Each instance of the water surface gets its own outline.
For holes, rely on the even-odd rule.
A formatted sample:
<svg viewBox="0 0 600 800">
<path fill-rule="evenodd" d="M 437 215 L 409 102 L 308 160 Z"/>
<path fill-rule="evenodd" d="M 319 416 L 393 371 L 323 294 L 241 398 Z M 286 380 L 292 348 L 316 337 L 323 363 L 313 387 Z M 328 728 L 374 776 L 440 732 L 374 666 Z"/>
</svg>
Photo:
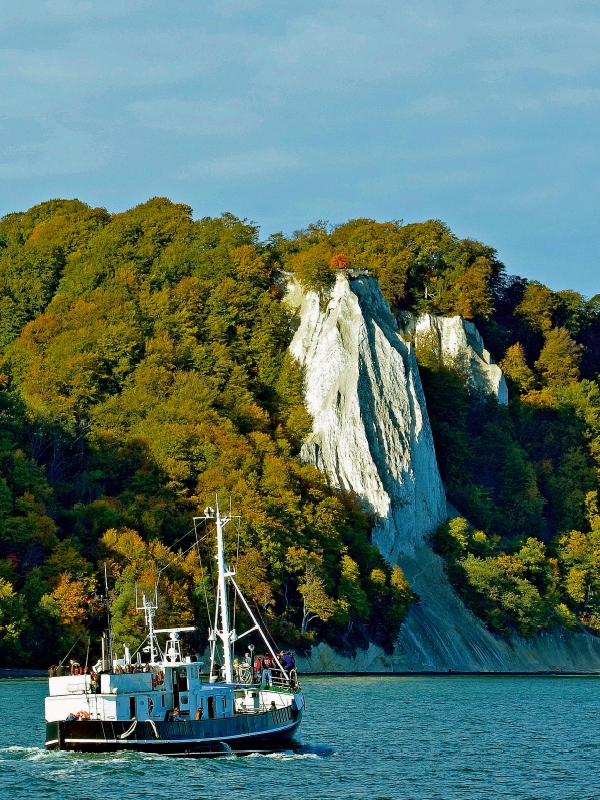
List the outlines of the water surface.
<svg viewBox="0 0 600 800">
<path fill-rule="evenodd" d="M 383 677 L 304 678 L 308 709 L 298 735 L 298 752 L 213 759 L 177 759 L 143 754 L 77 755 L 44 751 L 43 699 L 46 692 L 46 682 L 0 682 L 0 798 L 8 800 L 63 797 L 69 800 L 128 800 L 134 798 L 269 800 L 307 800 L 331 798 L 338 800 L 395 800 L 400 799 L 485 800 L 587 800 L 600 797 L 600 679 L 579 677 Z"/>
</svg>

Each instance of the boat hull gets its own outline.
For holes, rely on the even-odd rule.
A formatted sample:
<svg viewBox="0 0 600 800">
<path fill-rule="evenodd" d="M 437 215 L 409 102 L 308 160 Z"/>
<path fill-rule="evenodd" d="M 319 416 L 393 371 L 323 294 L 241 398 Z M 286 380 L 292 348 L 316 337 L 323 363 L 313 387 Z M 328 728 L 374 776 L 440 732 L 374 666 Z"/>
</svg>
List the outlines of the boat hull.
<svg viewBox="0 0 600 800">
<path fill-rule="evenodd" d="M 286 708 L 258 714 L 238 715 L 229 718 L 194 721 L 112 721 L 92 720 L 47 722 L 46 727 L 46 748 L 78 752 L 99 753 L 123 751 L 146 752 L 177 756 L 209 756 L 222 755 L 231 751 L 240 753 L 279 750 L 289 745 L 302 719 L 302 710 Z"/>
</svg>

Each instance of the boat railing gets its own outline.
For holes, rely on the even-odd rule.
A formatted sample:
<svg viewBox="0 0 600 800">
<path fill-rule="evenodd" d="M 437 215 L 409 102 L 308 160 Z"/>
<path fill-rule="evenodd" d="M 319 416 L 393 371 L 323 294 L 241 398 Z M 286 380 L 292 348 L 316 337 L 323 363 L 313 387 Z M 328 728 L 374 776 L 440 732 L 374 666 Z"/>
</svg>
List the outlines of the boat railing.
<svg viewBox="0 0 600 800">
<path fill-rule="evenodd" d="M 267 671 L 270 673 L 269 684 L 274 688 L 300 690 L 300 685 L 296 669 L 292 669 L 285 673 L 281 670 L 277 668 L 272 668 Z M 259 673 L 254 673 L 252 666 L 245 664 L 236 665 L 234 677 L 237 682 L 248 686 L 261 684 L 264 670 Z"/>
</svg>

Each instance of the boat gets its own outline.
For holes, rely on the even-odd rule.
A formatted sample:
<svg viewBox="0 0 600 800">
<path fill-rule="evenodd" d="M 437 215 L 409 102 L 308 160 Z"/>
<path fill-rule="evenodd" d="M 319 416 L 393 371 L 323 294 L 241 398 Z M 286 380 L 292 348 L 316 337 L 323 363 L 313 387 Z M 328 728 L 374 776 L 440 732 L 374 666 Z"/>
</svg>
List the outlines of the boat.
<svg viewBox="0 0 600 800">
<path fill-rule="evenodd" d="M 186 655 L 181 636 L 196 629 L 192 627 L 156 628 L 153 623 L 157 606 L 157 589 L 150 600 L 144 593 L 138 608 L 144 612 L 147 635 L 134 660 L 126 645 L 122 659 L 113 658 L 110 618 L 102 639 L 102 658 L 91 673 L 74 667 L 79 674 L 49 676 L 49 693 L 45 700 L 46 749 L 94 753 L 122 751 L 148 752 L 173 756 L 193 757 L 283 750 L 289 746 L 302 719 L 305 702 L 296 671 L 287 660 L 279 656 L 235 580 L 235 570 L 226 568 L 222 530 L 235 517 L 221 514 L 217 497 L 216 509 L 206 508 L 202 517 L 194 517 L 194 531 L 201 525 L 214 525 L 218 571 L 214 623 L 209 631 L 210 665 L 207 672 L 199 655 Z M 273 662 L 272 667 L 255 674 L 252 661 L 239 664 L 233 656 L 236 642 L 252 633 L 260 637 Z M 227 593 L 238 596 L 253 626 L 240 635 L 231 627 Z"/>
</svg>

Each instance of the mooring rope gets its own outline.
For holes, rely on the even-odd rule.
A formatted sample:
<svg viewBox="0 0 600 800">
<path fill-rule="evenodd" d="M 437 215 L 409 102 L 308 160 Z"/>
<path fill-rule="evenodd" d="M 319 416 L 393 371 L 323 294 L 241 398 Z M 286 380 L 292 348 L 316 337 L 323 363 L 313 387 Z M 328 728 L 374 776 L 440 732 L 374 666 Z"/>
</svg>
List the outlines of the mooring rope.
<svg viewBox="0 0 600 800">
<path fill-rule="evenodd" d="M 137 718 L 134 717 L 133 722 L 129 729 L 123 733 L 119 735 L 120 740 L 121 739 L 125 739 L 134 731 L 136 727 L 138 722 Z"/>
</svg>

